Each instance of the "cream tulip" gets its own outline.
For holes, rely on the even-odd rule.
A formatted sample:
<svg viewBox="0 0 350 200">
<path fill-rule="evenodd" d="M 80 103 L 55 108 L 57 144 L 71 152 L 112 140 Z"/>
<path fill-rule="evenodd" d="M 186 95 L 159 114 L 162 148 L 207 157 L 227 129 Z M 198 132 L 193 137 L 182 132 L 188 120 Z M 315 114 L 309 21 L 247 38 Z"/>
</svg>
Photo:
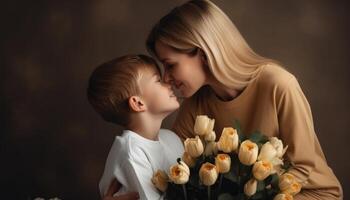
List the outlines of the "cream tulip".
<svg viewBox="0 0 350 200">
<path fill-rule="evenodd" d="M 194 132 L 196 135 L 203 136 L 209 133 L 213 130 L 215 121 L 215 119 L 210 119 L 208 116 L 204 115 L 198 115 L 196 118 L 194 128 Z"/>
<path fill-rule="evenodd" d="M 281 158 L 285 153 L 288 147 L 288 145 L 284 147 L 283 146 L 282 140 L 281 140 L 276 137 L 271 137 L 269 140 L 269 141 L 276 150 L 277 154 L 275 155 L 279 158 Z"/>
<path fill-rule="evenodd" d="M 205 156 L 216 155 L 218 153 L 217 144 L 216 142 L 208 142 L 205 147 L 204 154 Z"/>
<path fill-rule="evenodd" d="M 185 151 L 182 157 L 182 160 L 188 165 L 186 166 L 193 167 L 194 167 L 196 162 L 196 159 L 190 156 L 188 152 Z"/>
<path fill-rule="evenodd" d="M 196 158 L 200 156 L 203 153 L 204 149 L 203 144 L 199 136 L 194 137 L 196 138 L 187 138 L 184 142 L 185 151 L 188 152 L 188 153 L 191 157 Z"/>
<path fill-rule="evenodd" d="M 216 181 L 218 177 L 218 172 L 216 166 L 208 162 L 205 162 L 201 167 L 199 171 L 199 175 L 200 179 L 204 185 L 209 186 L 213 185 Z"/>
<path fill-rule="evenodd" d="M 273 200 L 293 200 L 293 196 L 292 196 L 288 194 L 280 193 L 281 194 L 277 194 L 274 198 Z"/>
<path fill-rule="evenodd" d="M 237 130 L 230 127 L 227 127 L 223 129 L 221 136 L 217 144 L 218 144 L 218 149 L 226 153 L 230 153 L 234 151 L 238 148 L 239 140 L 238 133 L 237 135 Z"/>
<path fill-rule="evenodd" d="M 254 176 L 257 180 L 261 181 L 268 177 L 271 173 L 273 168 L 272 164 L 268 161 L 257 161 L 254 165 L 252 171 L 252 172 Z"/>
<path fill-rule="evenodd" d="M 215 164 L 219 173 L 226 173 L 230 171 L 231 163 L 231 159 L 229 155 L 225 154 L 218 154 L 215 159 Z"/>
<path fill-rule="evenodd" d="M 163 171 L 162 170 L 158 170 L 153 176 L 151 180 L 153 184 L 154 184 L 156 188 L 163 192 L 165 192 L 168 186 L 168 182 L 169 178 L 167 174 Z"/>
<path fill-rule="evenodd" d="M 245 195 L 249 197 L 254 195 L 256 193 L 257 189 L 257 183 L 258 183 L 256 179 L 252 178 L 244 185 L 244 191 Z"/>
<path fill-rule="evenodd" d="M 260 152 L 258 156 L 258 160 L 262 160 L 271 161 L 272 159 L 276 157 L 277 153 L 276 149 L 274 147 L 270 142 L 266 142 L 261 148 Z"/>
<path fill-rule="evenodd" d="M 176 184 L 183 184 L 187 183 L 189 179 L 190 173 L 189 167 L 182 161 L 178 162 L 180 163 L 174 165 L 170 167 L 170 171 L 169 176 L 170 180 Z"/>
<path fill-rule="evenodd" d="M 249 165 L 248 166 L 253 164 L 256 162 L 258 155 L 258 148 L 257 144 L 249 140 L 245 140 L 245 141 L 241 143 L 238 155 L 240 162 L 245 165 Z"/>
<path fill-rule="evenodd" d="M 216 138 L 216 133 L 213 131 L 211 131 L 204 136 L 205 141 L 210 142 L 214 142 Z"/>
</svg>

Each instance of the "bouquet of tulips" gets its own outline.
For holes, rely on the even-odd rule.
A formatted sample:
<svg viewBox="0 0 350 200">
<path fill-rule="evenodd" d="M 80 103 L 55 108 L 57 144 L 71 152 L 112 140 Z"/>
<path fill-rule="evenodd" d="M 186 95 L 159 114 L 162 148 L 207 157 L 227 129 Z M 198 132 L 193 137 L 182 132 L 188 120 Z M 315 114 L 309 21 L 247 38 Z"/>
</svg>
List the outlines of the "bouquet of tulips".
<svg viewBox="0 0 350 200">
<path fill-rule="evenodd" d="M 215 120 L 210 118 L 205 115 L 199 115 L 196 119 L 194 127 L 195 138 L 189 138 L 184 141 L 185 152 L 182 157 L 178 159 L 176 164 L 171 167 L 168 173 L 158 170 L 154 175 L 152 179 L 153 184 L 161 191 L 165 193 L 165 199 L 177 200 L 178 199 L 216 199 L 223 200 L 236 199 L 240 200 L 249 199 L 258 199 L 289 200 L 301 190 L 301 185 L 292 174 L 288 173 L 288 168 L 292 165 L 282 160 L 288 146 L 284 147 L 282 141 L 275 137 L 268 138 L 259 132 L 252 133 L 247 136 L 241 133 L 241 129 L 239 124 L 236 120 L 234 127 L 227 127 L 222 130 L 221 138 L 216 142 L 216 133 L 213 131 Z"/>
</svg>

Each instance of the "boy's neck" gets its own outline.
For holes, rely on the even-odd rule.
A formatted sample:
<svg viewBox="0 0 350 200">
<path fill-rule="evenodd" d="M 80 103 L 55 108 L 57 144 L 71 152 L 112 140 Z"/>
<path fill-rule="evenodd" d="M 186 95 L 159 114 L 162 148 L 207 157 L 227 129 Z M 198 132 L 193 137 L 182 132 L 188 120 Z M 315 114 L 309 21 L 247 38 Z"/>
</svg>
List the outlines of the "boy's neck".
<svg viewBox="0 0 350 200">
<path fill-rule="evenodd" d="M 145 113 L 140 113 L 137 115 L 131 116 L 131 122 L 126 128 L 140 135 L 141 136 L 150 140 L 158 140 L 158 136 L 159 132 L 162 122 L 165 117 L 166 116 L 149 116 L 149 114 Z"/>
</svg>

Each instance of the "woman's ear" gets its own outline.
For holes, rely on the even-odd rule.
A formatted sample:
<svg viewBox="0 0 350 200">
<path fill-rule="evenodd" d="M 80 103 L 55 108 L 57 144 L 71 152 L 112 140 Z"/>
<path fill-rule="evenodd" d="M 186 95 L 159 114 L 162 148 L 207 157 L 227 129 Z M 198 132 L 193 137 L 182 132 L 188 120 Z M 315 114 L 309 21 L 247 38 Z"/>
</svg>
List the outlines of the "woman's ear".
<svg viewBox="0 0 350 200">
<path fill-rule="evenodd" d="M 130 109 L 136 112 L 142 112 L 146 110 L 146 105 L 142 99 L 138 96 L 131 96 L 128 101 Z"/>
</svg>

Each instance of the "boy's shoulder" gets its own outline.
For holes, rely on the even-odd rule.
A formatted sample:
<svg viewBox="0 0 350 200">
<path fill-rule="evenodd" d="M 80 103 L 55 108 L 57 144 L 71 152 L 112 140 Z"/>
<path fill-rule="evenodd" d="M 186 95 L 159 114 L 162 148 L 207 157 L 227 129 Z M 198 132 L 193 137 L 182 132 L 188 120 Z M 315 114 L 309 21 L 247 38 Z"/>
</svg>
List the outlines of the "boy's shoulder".
<svg viewBox="0 0 350 200">
<path fill-rule="evenodd" d="M 179 136 L 175 133 L 172 131 L 168 129 L 160 129 L 159 134 L 159 139 L 162 140 L 169 140 L 171 139 L 180 140 Z"/>
</svg>

